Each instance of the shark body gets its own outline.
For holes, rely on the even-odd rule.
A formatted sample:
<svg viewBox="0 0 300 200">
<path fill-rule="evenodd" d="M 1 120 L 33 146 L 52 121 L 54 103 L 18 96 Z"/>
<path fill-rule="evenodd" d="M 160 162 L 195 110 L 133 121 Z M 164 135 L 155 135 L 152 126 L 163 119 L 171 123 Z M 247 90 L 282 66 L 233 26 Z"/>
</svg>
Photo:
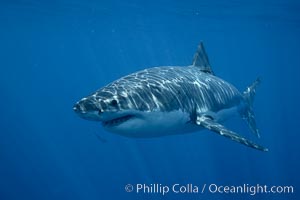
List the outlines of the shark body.
<svg viewBox="0 0 300 200">
<path fill-rule="evenodd" d="M 234 86 L 215 75 L 211 68 L 203 43 L 200 43 L 191 66 L 177 66 L 155 67 L 146 69 L 123 77 L 109 84 L 77 102 L 73 108 L 82 118 L 101 122 L 104 128 L 108 131 L 129 137 L 145 138 L 187 133 L 207 129 L 245 145 L 259 150 L 268 151 L 266 148 L 255 143 L 224 127 L 221 123 L 233 116 L 238 115 L 245 119 L 253 133 L 259 137 L 252 108 L 253 101 L 256 87 L 261 80 L 258 79 L 241 94 Z"/>
</svg>

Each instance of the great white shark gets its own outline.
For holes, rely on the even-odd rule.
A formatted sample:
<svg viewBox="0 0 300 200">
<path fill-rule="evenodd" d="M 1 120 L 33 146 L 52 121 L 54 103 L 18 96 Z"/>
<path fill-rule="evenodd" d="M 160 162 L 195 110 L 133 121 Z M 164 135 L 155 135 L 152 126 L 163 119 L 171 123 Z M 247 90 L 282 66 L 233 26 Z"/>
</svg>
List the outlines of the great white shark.
<svg viewBox="0 0 300 200">
<path fill-rule="evenodd" d="M 223 122 L 235 115 L 241 116 L 248 124 L 252 132 L 259 137 L 259 133 L 256 125 L 252 106 L 256 88 L 260 82 L 259 78 L 242 93 L 241 93 L 231 84 L 216 76 L 212 70 L 205 50 L 202 41 L 195 54 L 192 65 L 186 66 L 169 66 L 149 68 L 123 77 L 101 88 L 92 94 L 82 99 L 75 104 L 73 108 L 76 113 L 82 118 L 101 122 L 104 128 L 108 131 L 129 137 L 142 138 L 158 137 L 162 136 L 186 133 L 207 129 L 245 145 L 259 150 L 268 151 L 268 149 L 249 140 L 222 125 Z"/>
</svg>

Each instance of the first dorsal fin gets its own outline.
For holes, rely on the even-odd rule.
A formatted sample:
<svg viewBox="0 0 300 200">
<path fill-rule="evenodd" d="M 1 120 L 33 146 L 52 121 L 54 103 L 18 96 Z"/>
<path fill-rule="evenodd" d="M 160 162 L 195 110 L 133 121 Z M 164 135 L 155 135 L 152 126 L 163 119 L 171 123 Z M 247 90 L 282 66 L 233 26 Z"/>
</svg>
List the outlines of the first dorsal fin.
<svg viewBox="0 0 300 200">
<path fill-rule="evenodd" d="M 193 66 L 201 68 L 200 69 L 200 70 L 206 73 L 213 74 L 214 76 L 214 74 L 209 63 L 208 57 L 204 48 L 203 42 L 201 42 L 198 47 L 197 51 L 194 56 L 193 62 Z"/>
</svg>

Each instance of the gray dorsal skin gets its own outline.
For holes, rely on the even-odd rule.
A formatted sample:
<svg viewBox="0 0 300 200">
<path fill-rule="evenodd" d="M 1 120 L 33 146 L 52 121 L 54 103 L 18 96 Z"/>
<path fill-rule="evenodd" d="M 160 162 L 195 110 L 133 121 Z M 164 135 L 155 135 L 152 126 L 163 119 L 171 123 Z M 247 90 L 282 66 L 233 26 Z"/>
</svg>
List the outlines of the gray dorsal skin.
<svg viewBox="0 0 300 200">
<path fill-rule="evenodd" d="M 213 71 L 212 70 L 210 65 L 209 60 L 204 47 L 203 42 L 200 42 L 199 46 L 198 47 L 197 51 L 194 56 L 193 63 L 192 65 L 196 67 L 199 67 L 201 71 L 214 75 Z"/>
<path fill-rule="evenodd" d="M 73 110 L 85 119 L 102 122 L 104 128 L 109 131 L 128 137 L 144 138 L 157 137 L 198 131 L 202 129 L 206 129 L 219 134 L 239 143 L 258 150 L 265 151 L 269 150 L 253 142 L 224 127 L 222 123 L 233 115 L 237 114 L 246 120 L 251 130 L 259 136 L 255 121 L 252 107 L 256 88 L 260 81 L 257 79 L 244 93 L 240 93 L 233 85 L 214 75 L 202 42 L 201 42 L 194 57 L 193 65 L 189 66 L 170 66 L 149 68 L 123 77 L 115 81 L 100 89 L 76 103 Z"/>
</svg>

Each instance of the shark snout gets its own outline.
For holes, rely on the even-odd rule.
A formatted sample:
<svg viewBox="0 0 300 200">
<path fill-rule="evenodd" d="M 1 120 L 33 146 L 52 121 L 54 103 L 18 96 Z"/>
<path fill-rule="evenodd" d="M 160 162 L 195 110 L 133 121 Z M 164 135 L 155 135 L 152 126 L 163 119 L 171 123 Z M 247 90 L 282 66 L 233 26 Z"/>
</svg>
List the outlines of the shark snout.
<svg viewBox="0 0 300 200">
<path fill-rule="evenodd" d="M 81 114 L 94 112 L 98 111 L 96 112 L 101 112 L 99 108 L 97 106 L 95 100 L 88 98 L 83 98 L 83 99 L 79 101 L 73 106 L 73 110 L 77 113 L 80 114 L 81 112 Z"/>
<path fill-rule="evenodd" d="M 83 110 L 82 109 L 79 103 L 75 103 L 77 104 L 74 104 L 73 108 L 74 112 L 79 113 Z"/>
<path fill-rule="evenodd" d="M 83 98 L 83 99 L 76 103 L 73 107 L 74 112 L 78 114 L 81 117 L 88 120 L 99 121 L 101 120 L 100 117 L 101 112 L 102 114 L 102 110 L 99 108 L 97 106 L 95 102 L 93 99 Z"/>
</svg>

